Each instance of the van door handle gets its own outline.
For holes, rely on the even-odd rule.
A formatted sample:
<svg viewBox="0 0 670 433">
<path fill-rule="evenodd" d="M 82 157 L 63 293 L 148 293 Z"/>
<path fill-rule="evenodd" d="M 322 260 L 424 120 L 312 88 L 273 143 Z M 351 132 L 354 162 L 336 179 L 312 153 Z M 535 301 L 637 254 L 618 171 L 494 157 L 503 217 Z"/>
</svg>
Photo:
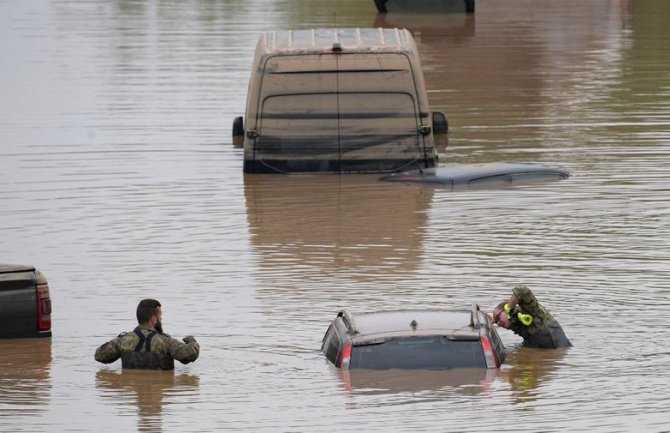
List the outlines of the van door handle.
<svg viewBox="0 0 670 433">
<path fill-rule="evenodd" d="M 420 134 L 425 136 L 430 134 L 432 129 L 431 126 L 430 126 L 423 125 L 418 128 L 418 131 Z"/>
<path fill-rule="evenodd" d="M 251 139 L 254 139 L 258 137 L 260 135 L 254 130 L 247 130 L 246 133 L 247 137 Z"/>
</svg>

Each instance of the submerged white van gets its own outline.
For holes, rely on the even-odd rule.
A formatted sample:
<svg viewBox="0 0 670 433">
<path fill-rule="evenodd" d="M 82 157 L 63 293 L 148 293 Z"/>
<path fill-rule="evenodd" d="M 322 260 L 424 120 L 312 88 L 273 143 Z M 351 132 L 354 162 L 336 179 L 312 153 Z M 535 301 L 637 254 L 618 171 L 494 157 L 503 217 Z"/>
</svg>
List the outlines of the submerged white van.
<svg viewBox="0 0 670 433">
<path fill-rule="evenodd" d="M 273 31 L 262 34 L 257 46 L 250 79 L 245 117 L 235 118 L 233 125 L 233 144 L 244 149 L 244 173 L 386 173 L 417 169 L 423 170 L 435 168 L 437 157 L 436 140 L 446 140 L 448 125 L 444 114 L 430 111 L 417 49 L 411 33 L 403 29 L 321 29 Z"/>
</svg>

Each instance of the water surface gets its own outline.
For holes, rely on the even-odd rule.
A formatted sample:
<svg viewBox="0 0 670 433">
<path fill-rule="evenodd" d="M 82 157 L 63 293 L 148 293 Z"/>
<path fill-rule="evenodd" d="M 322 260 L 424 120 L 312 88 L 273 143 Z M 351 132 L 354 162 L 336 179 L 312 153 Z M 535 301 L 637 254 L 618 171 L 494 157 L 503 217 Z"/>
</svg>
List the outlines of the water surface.
<svg viewBox="0 0 670 433">
<path fill-rule="evenodd" d="M 480 0 L 475 15 L 378 15 L 372 1 L 127 1 L 0 1 L 0 262 L 34 264 L 49 278 L 54 307 L 52 340 L 0 341 L 0 430 L 5 431 L 403 431 L 489 431 L 502 419 L 508 431 L 667 431 L 669 349 L 665 336 L 670 305 L 670 213 L 669 208 L 670 144 L 670 3 L 663 0 Z M 285 28 L 333 27 L 406 27 L 416 36 L 432 107 L 448 114 L 451 130 L 444 163 L 522 162 L 558 166 L 573 173 L 566 181 L 506 189 L 454 192 L 378 182 L 375 176 L 244 176 L 241 151 L 231 146 L 232 118 L 243 114 L 253 50 L 261 31 Z M 339 308 L 371 312 L 379 309 L 494 306 L 518 283 L 527 283 L 561 323 L 575 346 L 569 350 L 540 352 L 521 348 L 518 336 L 501 332 L 510 354 L 502 370 L 489 372 L 338 372 L 319 353 L 321 336 Z M 203 346 L 200 360 L 169 373 L 122 373 L 118 363 L 106 366 L 93 361 L 94 348 L 121 332 L 133 329 L 135 304 L 146 296 L 163 302 L 165 330 L 177 337 L 193 333 Z"/>
</svg>

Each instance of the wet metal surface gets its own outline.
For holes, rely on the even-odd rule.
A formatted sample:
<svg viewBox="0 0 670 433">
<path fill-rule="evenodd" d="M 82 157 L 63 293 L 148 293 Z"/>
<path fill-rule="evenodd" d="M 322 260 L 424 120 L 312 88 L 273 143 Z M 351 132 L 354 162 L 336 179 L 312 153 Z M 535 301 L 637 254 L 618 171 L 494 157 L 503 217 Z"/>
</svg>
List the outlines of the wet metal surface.
<svg viewBox="0 0 670 433">
<path fill-rule="evenodd" d="M 490 431 L 498 420 L 515 420 L 501 429 L 533 431 L 668 431 L 667 312 L 670 308 L 670 214 L 669 210 L 670 144 L 670 3 L 663 0 L 480 0 L 475 15 L 378 15 L 372 1 L 125 1 L 2 1 L 0 5 L 0 263 L 35 264 L 50 281 L 54 336 L 49 340 L 0 341 L 0 431 L 405 431 Z M 279 28 L 333 27 L 397 26 L 410 28 L 419 48 L 431 107 L 450 116 L 449 144 L 440 161 L 445 164 L 509 162 L 558 166 L 572 174 L 568 180 L 502 189 L 454 192 L 381 182 L 374 176 L 263 176 L 242 174 L 243 153 L 231 145 L 232 118 L 243 114 L 254 47 L 261 32 Z M 501 331 L 509 352 L 504 368 L 492 375 L 412 372 L 346 375 L 330 367 L 318 349 L 329 321 L 341 307 L 361 311 L 409 308 L 468 308 L 474 302 L 491 308 L 518 283 L 528 284 L 563 326 L 574 347 L 562 352 L 521 349 L 518 337 Z M 136 303 L 146 296 L 162 301 L 165 331 L 179 338 L 193 333 L 202 345 L 200 359 L 169 374 L 130 375 L 92 360 L 96 346 L 133 327 Z"/>
<path fill-rule="evenodd" d="M 558 168 L 532 164 L 502 163 L 489 163 L 487 164 L 449 164 L 443 165 L 432 171 L 416 170 L 386 175 L 382 176 L 379 180 L 412 184 L 419 184 L 455 190 L 482 188 L 488 188 L 525 185 L 561 180 L 569 178 L 569 173 Z"/>
</svg>

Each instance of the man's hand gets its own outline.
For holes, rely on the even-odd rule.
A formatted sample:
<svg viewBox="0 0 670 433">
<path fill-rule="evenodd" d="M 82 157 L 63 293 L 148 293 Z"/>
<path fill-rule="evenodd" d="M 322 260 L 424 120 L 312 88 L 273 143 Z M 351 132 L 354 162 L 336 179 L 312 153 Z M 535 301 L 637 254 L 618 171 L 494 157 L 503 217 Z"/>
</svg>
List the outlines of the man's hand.
<svg viewBox="0 0 670 433">
<path fill-rule="evenodd" d="M 196 342 L 196 339 L 192 336 L 190 335 L 183 338 L 184 343 L 188 344 L 194 342 Z"/>
</svg>

